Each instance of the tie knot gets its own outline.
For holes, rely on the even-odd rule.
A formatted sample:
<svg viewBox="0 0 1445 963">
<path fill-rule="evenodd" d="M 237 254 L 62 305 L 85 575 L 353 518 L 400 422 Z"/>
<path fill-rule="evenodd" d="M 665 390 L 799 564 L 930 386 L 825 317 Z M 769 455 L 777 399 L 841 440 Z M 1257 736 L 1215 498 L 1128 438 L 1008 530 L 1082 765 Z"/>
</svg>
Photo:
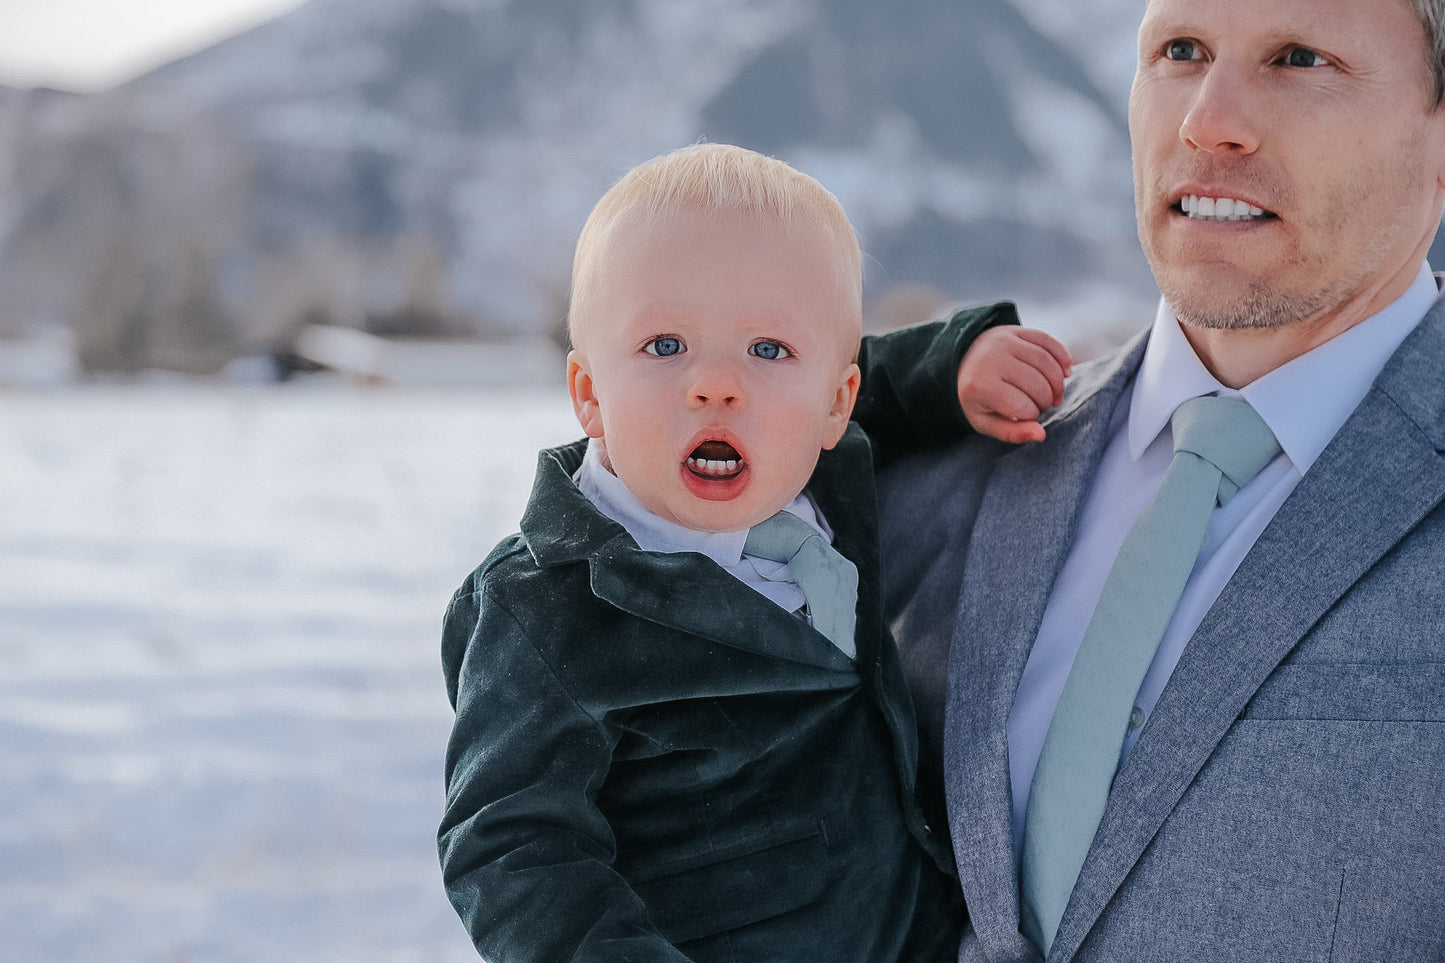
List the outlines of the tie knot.
<svg viewBox="0 0 1445 963">
<path fill-rule="evenodd" d="M 1244 399 L 1201 396 L 1186 401 L 1175 410 L 1171 422 L 1175 453 L 1188 451 L 1216 466 L 1222 474 L 1219 504 L 1225 504 L 1280 453 L 1280 446 L 1272 431 L 1255 410 Z"/>
<path fill-rule="evenodd" d="M 781 511 L 749 529 L 743 551 L 748 554 L 784 563 L 789 563 L 809 538 L 817 537 L 822 542 L 822 536 L 819 530 L 787 511 Z"/>
<path fill-rule="evenodd" d="M 787 564 L 790 577 L 804 594 L 813 626 L 849 657 L 855 656 L 856 603 L 858 579 L 856 567 L 828 544 L 820 531 L 785 510 L 749 529 L 743 553 Z"/>
</svg>

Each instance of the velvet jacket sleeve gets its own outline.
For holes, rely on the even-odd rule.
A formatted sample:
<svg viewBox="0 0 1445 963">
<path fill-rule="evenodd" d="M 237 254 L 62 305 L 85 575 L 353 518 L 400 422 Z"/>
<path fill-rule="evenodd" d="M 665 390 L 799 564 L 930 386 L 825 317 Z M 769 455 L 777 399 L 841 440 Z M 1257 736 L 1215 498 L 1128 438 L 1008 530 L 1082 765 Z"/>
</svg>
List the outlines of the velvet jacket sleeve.
<svg viewBox="0 0 1445 963">
<path fill-rule="evenodd" d="M 863 339 L 858 361 L 863 380 L 852 417 L 866 431 L 873 443 L 879 467 L 906 453 L 957 439 L 972 431 L 958 403 L 957 375 L 963 356 L 981 332 L 996 326 L 1019 323 L 1015 305 L 1006 301 L 958 310 L 947 320 L 926 323 Z"/>
<path fill-rule="evenodd" d="M 612 868 L 615 841 L 595 798 L 610 764 L 615 740 L 571 696 L 519 622 L 475 579 L 455 595 L 444 622 L 443 657 L 449 695 L 458 716 L 446 758 L 447 805 L 439 837 L 440 856 L 447 892 L 481 955 L 494 963 L 550 963 L 561 959 L 583 963 L 684 963 L 688 959 L 655 929 L 641 900 Z"/>
</svg>

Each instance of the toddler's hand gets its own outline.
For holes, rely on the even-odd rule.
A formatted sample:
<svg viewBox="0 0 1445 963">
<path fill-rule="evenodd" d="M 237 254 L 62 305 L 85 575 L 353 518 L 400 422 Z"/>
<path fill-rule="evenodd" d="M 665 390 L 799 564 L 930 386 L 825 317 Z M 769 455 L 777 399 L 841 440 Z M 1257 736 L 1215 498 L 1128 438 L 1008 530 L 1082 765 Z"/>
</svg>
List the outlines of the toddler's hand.
<svg viewBox="0 0 1445 963">
<path fill-rule="evenodd" d="M 983 332 L 965 354 L 959 369 L 957 386 L 960 405 L 969 423 L 976 431 L 1009 443 L 1043 441 L 1046 433 L 1037 420 L 1045 410 L 1061 403 L 1065 378 L 1071 373 L 1072 361 L 1066 348 L 1057 340 L 1041 331 L 1013 326 L 998 326 Z"/>
</svg>

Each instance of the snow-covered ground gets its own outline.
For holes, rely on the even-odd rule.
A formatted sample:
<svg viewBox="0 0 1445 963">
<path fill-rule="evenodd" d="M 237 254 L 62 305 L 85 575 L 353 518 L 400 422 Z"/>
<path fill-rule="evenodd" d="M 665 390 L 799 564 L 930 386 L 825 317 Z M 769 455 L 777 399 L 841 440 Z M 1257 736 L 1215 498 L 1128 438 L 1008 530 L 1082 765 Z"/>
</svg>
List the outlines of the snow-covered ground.
<svg viewBox="0 0 1445 963">
<path fill-rule="evenodd" d="M 442 801 L 441 762 L 450 719 L 439 670 L 438 627 L 448 595 L 498 538 L 514 530 L 529 488 L 537 449 L 578 435 L 562 386 L 522 392 L 369 390 L 308 386 L 263 389 L 175 386 L 0 394 L 0 958 L 28 963 L 162 961 L 443 961 L 477 959 L 442 891 L 433 841 Z"/>
</svg>

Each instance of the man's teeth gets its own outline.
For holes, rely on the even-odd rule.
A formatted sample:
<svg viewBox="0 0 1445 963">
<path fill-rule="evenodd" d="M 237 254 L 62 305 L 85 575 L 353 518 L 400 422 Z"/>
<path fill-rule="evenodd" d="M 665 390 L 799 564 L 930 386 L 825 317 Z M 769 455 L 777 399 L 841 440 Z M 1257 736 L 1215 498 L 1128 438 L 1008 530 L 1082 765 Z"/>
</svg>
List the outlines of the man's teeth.
<svg viewBox="0 0 1445 963">
<path fill-rule="evenodd" d="M 1183 198 L 1180 202 L 1183 213 L 1194 219 L 1221 221 L 1240 221 L 1262 218 L 1265 214 L 1264 210 L 1246 202 L 1230 198 L 1216 198 L 1190 195 Z"/>
<path fill-rule="evenodd" d="M 723 460 L 711 460 L 693 457 L 688 459 L 688 463 L 693 470 L 700 473 L 721 475 L 736 473 L 741 462 L 735 459 Z"/>
</svg>

